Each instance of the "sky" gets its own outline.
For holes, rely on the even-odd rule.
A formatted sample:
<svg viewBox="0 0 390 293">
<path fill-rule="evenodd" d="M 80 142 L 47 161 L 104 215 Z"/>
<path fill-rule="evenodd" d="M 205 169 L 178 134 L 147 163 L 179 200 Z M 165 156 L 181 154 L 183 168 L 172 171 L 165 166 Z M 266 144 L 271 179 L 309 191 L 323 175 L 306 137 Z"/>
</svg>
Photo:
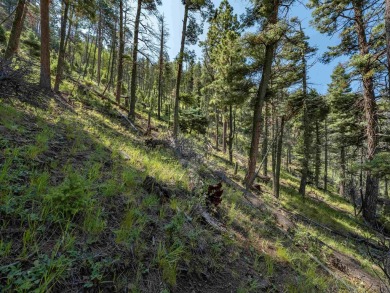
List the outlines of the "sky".
<svg viewBox="0 0 390 293">
<path fill-rule="evenodd" d="M 310 25 L 311 15 L 311 11 L 302 4 L 296 1 L 289 13 L 289 17 L 297 16 L 302 21 L 305 32 L 309 37 L 309 42 L 311 46 L 318 48 L 316 55 L 310 61 L 311 66 L 308 71 L 309 75 L 309 85 L 320 93 L 325 94 L 327 90 L 327 86 L 330 82 L 330 77 L 335 66 L 340 62 L 345 62 L 346 58 L 339 58 L 328 64 L 323 64 L 318 61 L 319 57 L 326 51 L 328 46 L 336 45 L 338 42 L 338 37 L 336 36 L 331 37 L 321 34 Z M 182 22 L 184 14 L 184 7 L 179 0 L 165 0 L 160 8 L 166 19 L 168 29 L 170 34 L 167 42 L 168 52 L 171 59 L 175 58 L 178 54 L 180 49 L 181 32 L 182 28 Z M 245 12 L 245 7 L 249 6 L 249 0 L 230 0 L 229 2 L 233 7 L 235 13 L 239 16 Z M 207 32 L 208 25 L 207 22 L 204 26 L 204 32 L 202 36 L 200 36 L 200 40 L 204 40 Z M 191 48 L 196 51 L 198 57 L 201 57 L 201 49 L 196 45 Z M 221 0 L 214 0 L 213 2 L 216 7 L 220 4 Z"/>
</svg>

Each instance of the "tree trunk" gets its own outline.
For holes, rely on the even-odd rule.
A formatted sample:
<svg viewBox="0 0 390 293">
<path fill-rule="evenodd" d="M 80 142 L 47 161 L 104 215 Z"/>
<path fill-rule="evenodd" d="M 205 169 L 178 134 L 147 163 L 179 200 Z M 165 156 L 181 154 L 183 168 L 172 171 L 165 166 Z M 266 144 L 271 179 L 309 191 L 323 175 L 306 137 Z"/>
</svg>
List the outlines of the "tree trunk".
<svg viewBox="0 0 390 293">
<path fill-rule="evenodd" d="M 138 45 L 138 38 L 139 32 L 140 16 L 141 12 L 142 0 L 138 0 L 136 16 L 135 20 L 134 37 L 133 46 L 132 63 L 131 80 L 130 103 L 129 116 L 130 120 L 135 121 L 135 114 L 136 98 L 137 100 L 136 94 L 137 72 L 137 67 Z"/>
<path fill-rule="evenodd" d="M 279 133 L 277 133 L 277 137 L 278 137 L 277 141 L 276 154 L 276 163 L 274 175 L 273 186 L 273 193 L 276 198 L 279 198 L 280 192 L 280 181 L 281 161 L 282 150 L 283 140 L 283 136 L 285 120 L 284 116 L 280 118 L 280 122 Z"/>
<path fill-rule="evenodd" d="M 364 112 L 365 112 L 367 145 L 366 154 L 366 161 L 371 161 L 374 157 L 378 143 L 377 134 L 377 127 L 378 121 L 374 90 L 373 87 L 373 77 L 370 73 L 372 68 L 371 62 L 368 62 L 361 71 L 362 76 L 363 88 Z M 376 215 L 377 201 L 379 189 L 379 183 L 378 178 L 376 178 L 369 169 L 366 174 L 366 189 L 364 199 L 362 205 L 363 217 L 369 222 L 374 223 L 376 220 Z M 366 56 L 369 52 L 369 45 L 367 42 L 361 2 L 353 1 L 353 7 L 355 15 L 355 26 L 358 39 L 359 48 L 361 56 Z"/>
<path fill-rule="evenodd" d="M 114 72 L 116 56 L 116 32 L 117 22 L 115 22 L 115 27 L 113 32 L 112 47 L 112 51 L 111 66 L 109 72 L 108 86 L 108 90 L 110 90 L 114 83 Z"/>
<path fill-rule="evenodd" d="M 80 60 L 82 63 L 86 63 L 88 56 L 90 45 L 91 31 L 91 27 L 89 27 L 87 34 L 86 41 L 86 45 L 84 57 L 83 60 L 80 56 Z M 80 55 L 81 57 L 81 54 Z"/>
<path fill-rule="evenodd" d="M 98 85 L 100 85 L 101 79 L 101 72 L 102 54 L 102 38 L 103 40 L 102 31 L 102 12 L 100 8 L 99 13 L 98 32 L 98 49 L 97 68 L 97 81 Z"/>
<path fill-rule="evenodd" d="M 318 189 L 319 187 L 319 183 L 321 164 L 321 143 L 319 126 L 319 122 L 317 120 L 315 124 L 316 130 L 316 146 L 315 151 L 316 149 L 315 160 L 315 184 Z"/>
<path fill-rule="evenodd" d="M 75 44 L 77 37 L 78 25 L 79 27 L 78 19 L 78 15 L 76 14 L 74 21 L 75 25 L 74 26 L 74 32 L 73 37 L 69 43 L 69 50 L 70 62 L 70 66 L 72 69 L 73 71 L 74 67 L 74 63 L 76 52 L 76 44 Z M 73 48 L 73 52 L 72 54 L 72 50 Z"/>
<path fill-rule="evenodd" d="M 123 58 L 125 42 L 124 37 L 124 32 L 123 11 L 123 0 L 120 0 L 119 3 L 120 12 L 119 29 L 119 46 L 118 59 L 117 74 L 117 78 L 116 97 L 116 101 L 119 105 L 121 101 L 121 97 L 123 78 Z"/>
<path fill-rule="evenodd" d="M 91 68 L 92 68 L 91 78 L 94 79 L 95 71 L 96 54 L 97 49 L 98 45 L 98 39 L 99 41 L 98 33 L 96 36 L 95 45 L 93 57 L 92 64 Z"/>
<path fill-rule="evenodd" d="M 216 126 L 215 141 L 216 149 L 218 152 L 219 146 L 219 112 L 217 108 L 217 106 L 215 106 L 215 108 L 216 114 L 215 112 L 216 118 Z"/>
<path fill-rule="evenodd" d="M 87 55 L 85 67 L 84 66 L 83 79 L 84 79 L 87 74 L 90 61 L 90 58 L 93 45 L 95 41 L 94 42 L 94 37 L 92 37 L 91 42 L 89 46 L 88 54 Z"/>
<path fill-rule="evenodd" d="M 346 175 L 346 165 L 345 150 L 345 146 L 341 146 L 340 153 L 340 165 L 341 171 L 340 169 L 341 175 L 340 173 L 339 191 L 339 195 L 341 196 L 345 196 Z"/>
<path fill-rule="evenodd" d="M 162 16 L 161 21 L 161 26 L 160 45 L 159 63 L 159 67 L 158 86 L 158 111 L 157 115 L 159 120 L 161 119 L 161 115 L 162 97 L 162 85 L 163 69 L 164 55 L 163 57 L 164 49 L 164 19 Z"/>
<path fill-rule="evenodd" d="M 173 136 L 176 140 L 178 134 L 179 126 L 179 109 L 180 87 L 184 54 L 185 40 L 187 28 L 188 12 L 188 2 L 190 1 L 186 1 L 185 4 L 184 16 L 183 23 L 182 34 L 180 51 L 178 61 L 178 69 L 176 83 L 175 97 L 174 114 L 173 132 Z"/>
<path fill-rule="evenodd" d="M 65 40 L 65 42 L 64 49 L 66 53 L 66 51 L 68 47 L 69 42 L 71 33 L 72 23 L 74 12 L 74 7 L 72 7 L 71 12 L 68 18 L 69 22 L 68 28 Z M 69 47 L 68 56 L 70 53 L 70 45 Z"/>
<path fill-rule="evenodd" d="M 276 114 L 276 110 L 273 104 L 272 106 L 272 138 L 271 157 L 271 162 L 272 174 L 273 178 L 275 176 L 276 160 L 277 139 L 277 136 L 279 131 L 278 127 L 279 129 L 278 119 Z"/>
<path fill-rule="evenodd" d="M 327 120 L 325 117 L 325 148 L 324 153 L 325 151 L 324 158 L 324 187 L 325 193 L 328 189 L 328 133 Z"/>
<path fill-rule="evenodd" d="M 311 136 L 309 126 L 308 112 L 307 105 L 307 70 L 306 65 L 305 48 L 302 53 L 303 73 L 303 78 L 302 82 L 303 90 L 303 114 L 302 118 L 303 130 L 303 137 L 304 143 L 303 148 L 302 171 L 299 192 L 302 196 L 305 196 L 305 193 L 309 168 L 310 154 L 310 144 Z"/>
<path fill-rule="evenodd" d="M 264 126 L 264 132 L 262 144 L 262 153 L 263 171 L 263 175 L 266 176 L 267 176 L 268 172 L 268 141 L 269 121 L 269 105 L 267 102 L 265 106 Z"/>
<path fill-rule="evenodd" d="M 252 133 L 251 144 L 248 161 L 248 169 L 244 181 L 247 188 L 248 188 L 252 185 L 256 175 L 256 164 L 258 153 L 260 134 L 261 131 L 262 109 L 268 86 L 269 81 L 271 77 L 271 73 L 272 65 L 274 57 L 274 53 L 277 43 L 273 42 L 265 45 L 265 57 L 263 66 L 262 75 L 258 90 L 255 99 L 254 113 L 253 120 Z M 269 23 L 272 25 L 277 23 L 278 19 L 279 0 L 274 0 L 273 9 L 268 16 Z"/>
<path fill-rule="evenodd" d="M 64 6 L 64 10 L 63 15 L 61 19 L 60 40 L 59 55 L 58 54 L 57 70 L 54 88 L 54 91 L 57 92 L 59 91 L 59 87 L 62 80 L 63 69 L 65 54 L 65 46 L 66 28 L 68 17 L 69 5 L 69 1 L 65 1 L 63 2 Z"/>
<path fill-rule="evenodd" d="M 227 148 L 227 130 L 228 124 L 226 114 L 226 107 L 224 110 L 224 114 L 222 115 L 223 119 L 223 152 L 225 155 Z"/>
<path fill-rule="evenodd" d="M 50 38 L 49 15 L 49 8 L 50 0 L 40 0 L 40 12 L 41 34 L 41 44 L 40 63 L 41 67 L 40 70 L 40 87 L 50 90 L 51 88 L 50 65 Z"/>
<path fill-rule="evenodd" d="M 27 13 L 27 5 L 26 0 L 19 0 L 15 11 L 15 15 L 9 39 L 6 50 L 4 56 L 5 59 L 12 59 L 13 55 L 18 53 L 17 52 L 19 47 L 20 38 L 23 27 L 25 17 Z"/>
<path fill-rule="evenodd" d="M 229 159 L 230 163 L 233 163 L 233 140 L 234 136 L 233 121 L 233 114 L 232 105 L 229 105 L 229 136 L 228 141 L 229 155 Z"/>
</svg>

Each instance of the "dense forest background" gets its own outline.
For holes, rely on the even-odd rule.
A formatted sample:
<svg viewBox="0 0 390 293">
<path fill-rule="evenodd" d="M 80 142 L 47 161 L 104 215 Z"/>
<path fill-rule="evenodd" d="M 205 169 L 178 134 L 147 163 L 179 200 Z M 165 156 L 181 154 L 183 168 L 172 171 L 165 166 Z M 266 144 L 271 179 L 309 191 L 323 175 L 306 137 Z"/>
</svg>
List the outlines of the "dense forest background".
<svg viewBox="0 0 390 293">
<path fill-rule="evenodd" d="M 80 195 L 87 193 L 79 178 L 66 179 L 79 168 L 71 164 L 61 172 L 68 174 L 53 182 L 54 191 L 46 190 L 50 180 L 42 178 L 33 193 L 46 195 L 42 205 L 28 199 L 14 202 L 16 194 L 32 194 L 29 181 L 17 181 L 11 171 L 19 155 L 19 145 L 26 136 L 18 127 L 17 112 L 29 111 L 30 115 L 56 119 L 61 111 L 107 111 L 107 119 L 122 126 L 112 138 L 102 138 L 106 148 L 116 147 L 121 159 L 136 164 L 122 149 L 126 142 L 145 136 L 148 147 L 168 144 L 180 153 L 191 147 L 198 169 L 222 167 L 224 175 L 217 180 L 243 193 L 267 193 L 274 205 L 286 208 L 285 199 L 295 193 L 297 202 L 286 206 L 292 211 L 300 212 L 323 228 L 334 230 L 328 218 L 345 212 L 355 224 L 343 224 L 338 236 L 359 239 L 357 251 L 370 262 L 381 285 L 370 287 L 373 291 L 386 290 L 390 273 L 389 259 L 384 256 L 389 251 L 390 117 L 390 1 L 354 0 L 310 0 L 305 4 L 312 14 L 311 26 L 325 36 L 337 36 L 339 43 L 320 55 L 311 44 L 301 20 L 290 12 L 294 1 L 270 0 L 242 1 L 247 13 L 237 15 L 228 0 L 223 0 L 217 5 L 209 0 L 164 1 L 158 0 L 49 1 L 1 0 L 0 5 L 0 96 L 2 111 L 0 130 L 3 137 L 0 174 L 0 214 L 5 218 L 0 223 L 6 232 L 12 226 L 34 226 L 26 237 L 33 239 L 40 231 L 31 217 L 35 214 L 41 220 L 57 223 L 64 233 L 70 233 L 67 226 L 81 221 L 78 217 L 90 203 Z M 25 285 L 27 291 L 38 284 L 39 288 L 59 290 L 50 280 L 39 277 L 28 283 L 28 278 L 17 278 L 15 272 L 25 272 L 23 263 L 12 262 L 21 251 L 27 260 L 38 252 L 25 243 L 23 247 L 11 248 L 12 235 L 6 233 L 1 237 L 0 273 L 9 277 L 0 279 L 0 289 L 11 290 Z M 192 206 L 172 208 L 184 219 L 190 218 L 184 210 L 202 206 L 201 217 L 210 224 L 211 217 L 223 219 L 223 210 L 233 213 L 231 202 L 220 209 L 222 190 L 209 177 L 200 189 L 184 187 L 201 196 L 203 201 Z M 160 243 L 158 261 L 167 290 L 186 292 L 176 286 L 177 263 L 186 258 L 175 238 L 169 248 Z M 58 120 L 55 127 L 49 125 L 41 137 L 34 138 L 36 150 L 29 149 L 26 161 L 37 160 L 37 165 L 25 167 L 31 171 L 52 172 L 55 154 L 39 159 L 61 128 L 57 129 Z M 183 5 L 185 15 L 177 15 L 177 24 L 181 29 L 180 50 L 177 56 L 169 56 L 166 43 L 170 36 L 160 5 Z M 103 130 L 92 130 L 101 120 L 80 112 L 76 118 L 61 118 L 66 131 L 70 128 L 80 129 L 79 134 L 66 135 L 66 140 L 79 141 L 82 131 L 91 131 L 99 143 Z M 324 73 L 307 74 L 315 61 L 330 64 L 341 55 L 345 61 L 334 66 L 325 95 L 319 93 L 311 81 Z M 113 189 L 117 183 L 126 189 L 112 191 L 118 194 L 129 188 L 139 188 L 136 178 L 137 170 L 122 179 L 109 179 Z M 85 213 L 97 231 L 104 231 L 109 220 L 102 220 L 105 208 Z M 336 210 L 326 210 L 320 215 L 315 211 L 312 197 L 316 192 L 322 194 L 322 200 L 337 204 Z M 134 211 L 125 217 L 129 231 L 142 222 L 141 234 L 148 220 Z M 41 107 L 45 99 L 53 99 L 68 110 L 47 108 L 36 113 L 28 107 Z M 103 277 L 111 274 L 107 272 L 89 279 L 88 288 L 104 288 Z M 121 231 L 118 241 L 137 243 L 138 236 Z M 164 171 L 155 166 L 140 173 L 152 174 L 163 182 Z M 352 236 L 344 231 L 348 225 L 363 227 Z M 168 181 L 181 179 L 187 171 L 175 171 Z M 132 245 L 132 257 L 140 261 L 148 253 L 134 252 Z M 15 99 L 30 105 L 21 111 L 15 103 Z M 123 164 L 119 164 L 107 173 L 123 172 Z M 55 220 L 47 218 L 51 211 L 59 212 L 61 216 Z M 137 154 L 147 160 L 155 155 L 148 152 Z M 78 128 L 74 125 L 90 118 L 92 122 Z M 170 191 L 159 190 L 157 194 L 163 197 Z M 52 276 L 54 280 L 65 278 L 62 274 Z M 89 182 L 91 173 L 89 168 L 85 180 Z M 99 170 L 104 173 L 105 164 L 101 163 Z M 107 175 L 96 175 L 97 182 Z M 136 270 L 139 274 L 145 268 L 138 266 Z M 148 290 L 137 283 L 138 290 Z M 370 247 L 379 250 L 372 254 Z M 111 114 L 116 108 L 120 114 Z M 199 45 L 200 50 L 190 50 Z M 137 282 L 144 278 L 137 276 Z"/>
</svg>

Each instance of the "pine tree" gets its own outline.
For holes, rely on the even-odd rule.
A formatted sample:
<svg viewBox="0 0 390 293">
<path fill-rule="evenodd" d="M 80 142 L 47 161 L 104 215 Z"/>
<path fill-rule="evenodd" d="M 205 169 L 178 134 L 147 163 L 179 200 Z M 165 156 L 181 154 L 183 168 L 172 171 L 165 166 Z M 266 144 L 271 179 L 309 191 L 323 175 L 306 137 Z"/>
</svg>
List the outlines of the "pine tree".
<svg viewBox="0 0 390 293">
<path fill-rule="evenodd" d="M 179 111 L 180 89 L 183 67 L 184 56 L 185 48 L 186 43 L 190 44 L 194 44 L 197 42 L 198 36 L 202 31 L 201 27 L 196 23 L 196 19 L 190 13 L 195 13 L 200 11 L 204 19 L 208 15 L 202 10 L 205 8 L 210 11 L 212 7 L 212 4 L 210 0 L 182 0 L 184 7 L 184 13 L 182 33 L 180 49 L 179 55 L 177 60 L 178 64 L 175 91 L 174 110 L 173 133 L 173 137 L 177 139 L 179 128 Z"/>
<path fill-rule="evenodd" d="M 17 53 L 19 47 L 20 37 L 22 32 L 25 16 L 26 18 L 27 11 L 28 9 L 26 0 L 19 0 L 15 11 L 15 15 L 9 39 L 6 50 L 4 56 L 5 59 L 11 59 L 14 54 Z"/>
<path fill-rule="evenodd" d="M 346 73 L 345 65 L 339 64 L 334 70 L 331 76 L 332 82 L 329 84 L 327 97 L 330 105 L 329 130 L 333 148 L 336 148 L 339 155 L 340 174 L 339 191 L 340 195 L 345 196 L 346 190 L 346 172 L 347 148 L 352 145 L 356 145 L 359 146 L 359 139 L 362 134 L 359 124 L 359 109 L 357 106 L 359 99 L 357 95 L 352 92 L 350 75 Z"/>
<path fill-rule="evenodd" d="M 244 180 L 247 187 L 250 187 L 253 183 L 256 173 L 256 166 L 261 128 L 262 112 L 263 105 L 271 75 L 272 64 L 277 43 L 280 38 L 280 31 L 278 28 L 278 16 L 280 1 L 278 0 L 271 0 L 258 3 L 258 1 L 254 1 L 254 6 L 252 10 L 253 16 L 256 19 L 264 19 L 265 22 L 263 36 L 260 34 L 259 38 L 260 40 L 264 39 L 265 48 L 264 61 L 262 68 L 262 77 L 256 94 L 255 101 L 253 119 L 252 134 L 251 143 L 248 161 L 248 169 Z M 260 15 L 256 14 L 260 11 Z"/>
<path fill-rule="evenodd" d="M 223 145 L 224 153 L 227 145 L 229 150 L 229 161 L 233 162 L 233 107 L 243 102 L 248 95 L 248 92 L 251 85 L 245 78 L 247 71 L 244 53 L 240 43 L 240 24 L 237 19 L 237 15 L 233 15 L 233 9 L 227 0 L 223 0 L 215 12 L 213 17 L 210 21 L 210 26 L 206 41 L 202 44 L 206 49 L 208 65 L 213 72 L 213 79 L 208 87 L 214 92 L 214 102 L 216 106 L 224 109 L 228 108 L 228 111 L 224 110 Z M 227 126 L 229 126 L 229 135 L 227 135 Z"/>
<path fill-rule="evenodd" d="M 377 108 L 374 89 L 374 70 L 377 56 L 373 50 L 374 46 L 369 42 L 370 32 L 373 33 L 372 27 L 380 20 L 373 18 L 377 16 L 369 12 L 374 10 L 383 4 L 370 0 L 354 0 L 350 1 L 328 0 L 321 2 L 317 0 L 311 0 L 310 7 L 314 8 L 313 15 L 314 18 L 313 23 L 320 32 L 330 35 L 340 31 L 341 43 L 337 46 L 331 47 L 329 52 L 325 56 L 326 61 L 336 56 L 356 54 L 354 57 L 353 63 L 360 74 L 363 88 L 363 95 L 364 113 L 366 125 L 366 159 L 369 163 L 373 159 L 377 151 L 378 141 L 377 127 L 378 125 Z M 368 170 L 366 174 L 366 189 L 363 201 L 363 216 L 368 222 L 376 222 L 376 209 L 378 194 L 378 179 Z"/>
<path fill-rule="evenodd" d="M 40 58 L 41 62 L 40 75 L 40 87 L 51 90 L 50 62 L 50 39 L 49 16 L 49 12 L 50 0 L 40 0 L 40 12 L 41 34 L 41 49 Z"/>
<path fill-rule="evenodd" d="M 141 12 L 142 8 L 149 11 L 154 11 L 157 9 L 157 5 L 161 5 L 161 0 L 137 0 L 137 7 L 135 20 L 133 37 L 134 37 L 133 43 L 132 60 L 131 80 L 130 91 L 130 102 L 129 117 L 133 122 L 135 119 L 135 110 L 137 98 L 136 93 L 137 95 L 137 74 L 138 58 L 139 36 L 140 30 Z"/>
</svg>

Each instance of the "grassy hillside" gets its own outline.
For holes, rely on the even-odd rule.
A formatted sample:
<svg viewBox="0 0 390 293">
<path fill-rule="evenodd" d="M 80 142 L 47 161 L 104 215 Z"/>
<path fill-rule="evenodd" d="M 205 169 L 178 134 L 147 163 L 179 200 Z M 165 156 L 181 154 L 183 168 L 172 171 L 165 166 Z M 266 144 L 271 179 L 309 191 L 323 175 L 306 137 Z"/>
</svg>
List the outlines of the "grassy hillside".
<svg viewBox="0 0 390 293">
<path fill-rule="evenodd" d="M 379 292 L 381 272 L 373 263 L 367 252 L 367 248 L 376 249 L 377 236 L 371 234 L 364 223 L 354 217 L 351 205 L 333 192 L 328 193 L 309 187 L 309 197 L 302 199 L 298 194 L 298 178 L 284 171 L 282 175 L 282 194 L 279 201 L 270 196 L 270 184 L 261 184 L 262 192 L 245 192 L 241 185 L 244 173 L 241 165 L 237 176 L 224 154 L 211 149 L 205 150 L 197 137 L 184 137 L 176 144 L 169 139 L 168 124 L 152 119 L 153 130 L 151 136 L 145 136 L 147 114 L 140 112 L 136 132 L 116 107 L 97 96 L 87 88 L 66 82 L 62 98 L 41 93 L 33 99 L 0 98 L 0 292 L 72 292 L 85 290 L 90 292 Z M 208 185 L 222 182 L 224 191 L 221 205 L 216 208 L 208 208 L 205 202 Z M 87 85 L 101 91 L 92 84 Z"/>
</svg>

